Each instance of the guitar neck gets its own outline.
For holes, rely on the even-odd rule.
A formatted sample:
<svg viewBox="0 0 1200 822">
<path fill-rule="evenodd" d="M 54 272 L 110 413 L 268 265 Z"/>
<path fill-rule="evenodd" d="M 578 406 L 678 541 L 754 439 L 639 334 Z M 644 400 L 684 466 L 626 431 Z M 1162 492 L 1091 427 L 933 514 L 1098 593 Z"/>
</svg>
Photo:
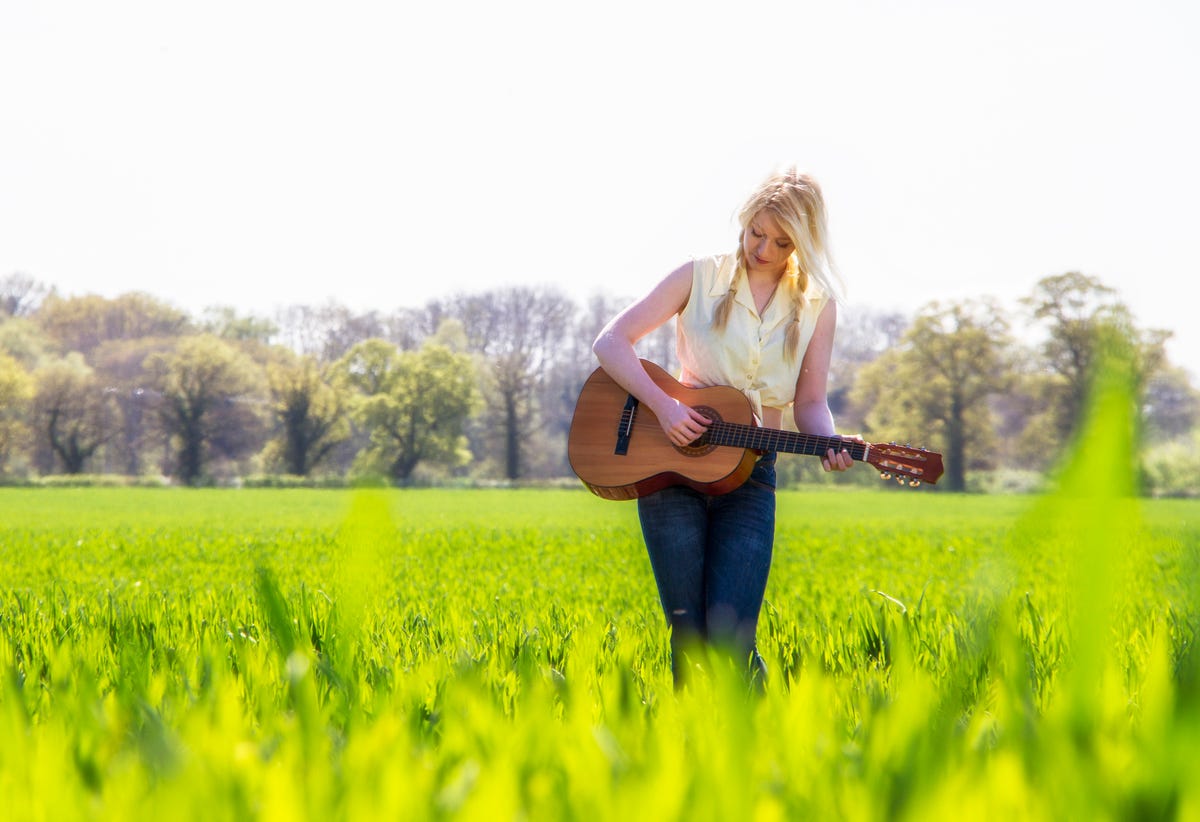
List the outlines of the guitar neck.
<svg viewBox="0 0 1200 822">
<path fill-rule="evenodd" d="M 855 440 L 847 440 L 837 436 L 816 435 L 719 421 L 709 427 L 705 439 L 712 444 L 764 451 L 773 451 L 805 455 L 822 456 L 830 449 L 848 451 L 852 459 L 862 461 L 866 459 L 868 444 Z"/>
</svg>

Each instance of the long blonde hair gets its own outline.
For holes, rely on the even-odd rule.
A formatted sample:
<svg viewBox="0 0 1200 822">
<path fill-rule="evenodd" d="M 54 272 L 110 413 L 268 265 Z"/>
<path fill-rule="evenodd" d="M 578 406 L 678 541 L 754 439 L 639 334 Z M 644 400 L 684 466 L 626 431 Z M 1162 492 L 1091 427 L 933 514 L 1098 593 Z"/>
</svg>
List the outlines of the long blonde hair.
<svg viewBox="0 0 1200 822">
<path fill-rule="evenodd" d="M 756 215 L 765 210 L 773 216 L 793 244 L 793 252 L 788 258 L 783 281 L 784 293 L 792 308 L 785 340 L 785 353 L 791 361 L 797 357 L 799 345 L 800 315 L 812 280 L 832 299 L 840 298 L 841 284 L 828 249 L 828 234 L 825 204 L 821 189 L 814 179 L 798 172 L 795 166 L 786 166 L 768 177 L 749 197 L 738 213 L 738 220 L 741 227 L 736 255 L 736 265 L 726 293 L 714 308 L 713 328 L 718 331 L 724 328 L 731 312 L 741 272 L 745 270 L 743 240 L 745 232 Z"/>
</svg>

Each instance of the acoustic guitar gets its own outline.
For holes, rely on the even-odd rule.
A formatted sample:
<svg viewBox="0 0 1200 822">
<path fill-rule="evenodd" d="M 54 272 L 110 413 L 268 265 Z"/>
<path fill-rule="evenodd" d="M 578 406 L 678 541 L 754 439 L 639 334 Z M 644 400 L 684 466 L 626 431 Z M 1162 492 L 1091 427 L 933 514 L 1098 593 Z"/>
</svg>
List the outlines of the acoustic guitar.
<svg viewBox="0 0 1200 822">
<path fill-rule="evenodd" d="M 942 455 L 928 450 L 766 428 L 756 425 L 749 400 L 738 389 L 728 386 L 693 388 L 683 385 L 654 363 L 642 360 L 649 376 L 670 396 L 691 407 L 713 421 L 702 436 L 686 446 L 676 446 L 665 436 L 656 417 L 601 369 L 594 371 L 584 384 L 575 408 L 568 439 L 568 458 L 573 471 L 594 494 L 609 500 L 631 500 L 673 485 L 684 485 L 709 494 L 725 494 L 746 482 L 760 453 L 768 451 L 824 456 L 828 449 L 847 450 L 853 459 L 867 462 L 881 471 L 881 477 L 916 487 L 922 483 L 934 484 L 943 472 Z"/>
</svg>

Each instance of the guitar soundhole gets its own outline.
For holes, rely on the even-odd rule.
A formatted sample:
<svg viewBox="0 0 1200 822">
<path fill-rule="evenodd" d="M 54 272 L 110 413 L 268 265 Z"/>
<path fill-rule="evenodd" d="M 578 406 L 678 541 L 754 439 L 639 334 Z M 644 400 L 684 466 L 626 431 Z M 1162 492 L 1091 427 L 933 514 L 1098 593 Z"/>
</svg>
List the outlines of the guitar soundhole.
<svg viewBox="0 0 1200 822">
<path fill-rule="evenodd" d="M 685 446 L 674 446 L 676 450 L 688 457 L 702 457 L 714 451 L 718 446 L 708 441 L 708 436 L 707 432 L 697 439 Z M 719 422 L 723 419 L 715 409 L 705 406 L 694 406 L 695 410 L 714 422 Z"/>
</svg>

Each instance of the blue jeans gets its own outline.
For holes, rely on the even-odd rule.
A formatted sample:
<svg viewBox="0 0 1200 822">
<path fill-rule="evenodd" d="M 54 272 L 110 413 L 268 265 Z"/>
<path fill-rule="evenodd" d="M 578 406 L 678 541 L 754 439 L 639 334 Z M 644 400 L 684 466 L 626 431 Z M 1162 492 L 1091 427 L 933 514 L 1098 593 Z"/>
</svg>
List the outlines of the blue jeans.
<svg viewBox="0 0 1200 822">
<path fill-rule="evenodd" d="M 760 681 L 767 671 L 756 647 L 756 630 L 772 557 L 775 517 L 775 453 L 767 453 L 759 459 L 748 481 L 728 495 L 710 496 L 683 486 L 672 486 L 638 500 L 639 517 L 664 613 L 671 628 L 672 671 L 677 685 L 682 684 L 686 663 L 684 657 L 689 646 L 711 643 L 749 664 L 748 674 Z"/>
</svg>

